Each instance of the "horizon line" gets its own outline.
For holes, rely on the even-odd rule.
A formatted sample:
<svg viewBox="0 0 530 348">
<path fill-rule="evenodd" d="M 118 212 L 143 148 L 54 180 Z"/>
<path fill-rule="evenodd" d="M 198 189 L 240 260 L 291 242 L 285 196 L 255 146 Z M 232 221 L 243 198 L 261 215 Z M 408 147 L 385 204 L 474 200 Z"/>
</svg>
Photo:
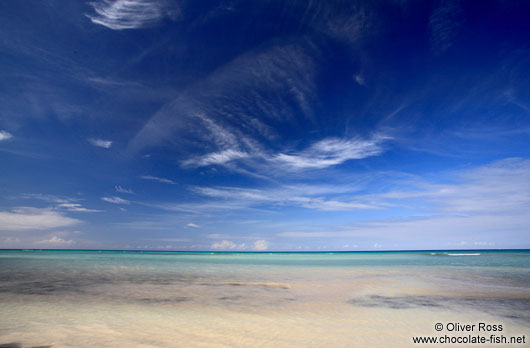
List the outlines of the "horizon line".
<svg viewBox="0 0 530 348">
<path fill-rule="evenodd" d="M 530 248 L 500 248 L 478 249 L 407 249 L 385 250 L 330 250 L 326 251 L 308 250 L 300 251 L 302 250 L 268 251 L 250 251 L 208 250 L 158 250 L 148 249 L 144 250 L 132 249 L 61 249 L 39 248 L 0 248 L 0 251 L 89 251 L 110 252 L 114 251 L 125 252 L 139 252 L 184 253 L 245 253 L 254 254 L 258 253 L 262 254 L 269 253 L 340 253 L 381 252 L 436 252 L 459 251 L 481 251 L 485 252 L 492 251 L 530 251 Z"/>
</svg>

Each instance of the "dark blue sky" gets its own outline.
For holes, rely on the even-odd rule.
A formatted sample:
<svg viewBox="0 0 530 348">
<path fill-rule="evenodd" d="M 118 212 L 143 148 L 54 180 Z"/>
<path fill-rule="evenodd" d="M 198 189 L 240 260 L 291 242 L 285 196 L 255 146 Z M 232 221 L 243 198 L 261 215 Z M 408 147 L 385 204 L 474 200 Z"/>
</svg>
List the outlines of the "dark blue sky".
<svg viewBox="0 0 530 348">
<path fill-rule="evenodd" d="M 530 5 L 529 1 L 173 1 L 167 0 L 9 1 L 0 2 L 0 248 L 75 248 L 197 250 L 346 250 L 492 248 L 530 248 Z"/>
</svg>

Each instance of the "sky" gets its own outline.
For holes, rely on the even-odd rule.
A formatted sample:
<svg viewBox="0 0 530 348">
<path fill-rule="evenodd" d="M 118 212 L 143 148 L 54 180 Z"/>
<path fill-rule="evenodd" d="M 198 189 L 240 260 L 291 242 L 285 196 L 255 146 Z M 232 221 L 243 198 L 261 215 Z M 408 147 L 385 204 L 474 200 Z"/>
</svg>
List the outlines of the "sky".
<svg viewBox="0 0 530 348">
<path fill-rule="evenodd" d="M 530 3 L 526 1 L 389 0 L 383 1 L 272 1 L 108 0 L 74 1 L 5 0 L 0 3 L 0 248 L 261 251 L 291 251 L 530 248 Z"/>
</svg>

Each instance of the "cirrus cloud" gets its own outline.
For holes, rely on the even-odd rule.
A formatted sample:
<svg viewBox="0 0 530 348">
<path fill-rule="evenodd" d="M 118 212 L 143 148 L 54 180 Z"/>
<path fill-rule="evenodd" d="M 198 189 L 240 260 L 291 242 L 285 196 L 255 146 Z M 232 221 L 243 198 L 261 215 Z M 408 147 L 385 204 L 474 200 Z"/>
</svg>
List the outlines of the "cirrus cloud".
<svg viewBox="0 0 530 348">
<path fill-rule="evenodd" d="M 130 204 L 130 201 L 114 196 L 110 196 L 112 197 L 102 197 L 101 199 L 106 202 L 116 204 Z"/>
<path fill-rule="evenodd" d="M 19 207 L 8 211 L 0 211 L 0 231 L 15 231 L 38 230 L 44 230 L 53 228 L 64 227 L 75 225 L 82 222 L 80 220 L 66 216 L 62 212 L 46 208 Z"/>
<path fill-rule="evenodd" d="M 299 153 L 291 154 L 280 153 L 271 160 L 284 165 L 289 169 L 297 170 L 310 169 L 319 169 L 337 165 L 349 160 L 358 159 L 374 156 L 381 154 L 384 151 L 380 143 L 389 138 L 381 135 L 376 135 L 368 139 L 353 139 L 349 140 L 345 139 L 333 138 L 326 139 L 319 141 L 312 145 L 307 149 Z"/>
<path fill-rule="evenodd" d="M 155 0 L 103 0 L 90 3 L 96 14 L 85 14 L 94 24 L 101 25 L 113 30 L 134 29 L 151 26 L 159 22 L 162 18 L 167 17 L 174 19 L 178 18 L 180 11 L 175 5 L 165 1 Z"/>
<path fill-rule="evenodd" d="M 171 184 L 173 185 L 176 184 L 175 182 L 169 179 L 163 178 L 158 177 L 150 175 L 144 175 L 139 177 L 142 178 L 140 179 L 155 181 L 162 183 Z"/>
</svg>

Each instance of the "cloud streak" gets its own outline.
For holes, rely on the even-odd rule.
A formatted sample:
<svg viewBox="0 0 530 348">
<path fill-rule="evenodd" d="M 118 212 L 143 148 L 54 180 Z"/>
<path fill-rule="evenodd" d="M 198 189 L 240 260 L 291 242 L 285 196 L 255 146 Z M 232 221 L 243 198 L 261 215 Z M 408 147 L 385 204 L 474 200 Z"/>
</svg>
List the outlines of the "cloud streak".
<svg viewBox="0 0 530 348">
<path fill-rule="evenodd" d="M 140 176 L 141 179 L 155 181 L 162 183 L 175 185 L 177 183 L 169 179 L 163 178 L 158 177 L 149 175 L 143 175 L 145 176 Z"/>
<path fill-rule="evenodd" d="M 381 143 L 389 137 L 377 135 L 369 139 L 355 139 L 349 140 L 336 138 L 324 139 L 314 144 L 307 149 L 299 153 L 287 154 L 281 153 L 273 157 L 271 161 L 284 165 L 289 169 L 293 170 L 316 169 L 320 169 L 340 164 L 349 160 L 358 159 L 374 156 L 381 154 L 383 150 Z"/>
<path fill-rule="evenodd" d="M 356 188 L 346 185 L 342 187 L 321 185 L 319 186 L 299 185 L 289 186 L 284 186 L 267 189 L 257 189 L 229 187 L 194 187 L 193 190 L 201 195 L 222 200 L 226 206 L 245 207 L 250 207 L 293 206 L 324 211 L 340 211 L 374 209 L 380 209 L 384 206 L 374 203 L 374 199 L 368 199 L 362 196 L 356 197 L 354 195 Z M 343 195 L 348 192 L 350 195 Z M 222 209 L 223 204 L 219 205 Z"/>
<path fill-rule="evenodd" d="M 97 210 L 85 208 L 80 204 L 76 203 L 61 203 L 55 206 L 56 209 L 68 211 L 73 212 L 85 212 L 89 213 L 96 212 L 102 212 L 101 210 Z"/>
<path fill-rule="evenodd" d="M 82 206 L 82 204 L 78 203 L 79 199 L 68 197 L 58 196 L 46 194 L 22 194 L 21 197 L 25 199 L 33 199 L 42 201 L 54 204 L 52 209 L 58 210 L 74 212 L 84 212 L 88 213 L 97 212 L 101 212 L 101 210 L 89 209 Z"/>
<path fill-rule="evenodd" d="M 81 223 L 80 220 L 65 216 L 63 213 L 47 208 L 18 207 L 10 211 L 0 211 L 0 231 L 21 231 L 44 230 L 61 227 L 67 227 Z"/>
<path fill-rule="evenodd" d="M 173 5 L 170 6 L 169 2 L 157 0 L 102 0 L 89 3 L 94 8 L 95 14 L 85 14 L 94 24 L 101 25 L 113 30 L 136 29 L 152 26 L 156 24 L 165 17 L 176 19 L 179 15 L 179 11 L 177 7 Z"/>
<path fill-rule="evenodd" d="M 250 154 L 232 149 L 230 149 L 221 151 L 209 154 L 196 159 L 191 159 L 183 162 L 183 166 L 194 166 L 201 167 L 199 166 L 217 165 L 221 165 L 234 160 L 248 158 Z"/>
<path fill-rule="evenodd" d="M 47 194 L 43 194 L 37 193 L 38 194 L 30 193 L 31 194 L 25 193 L 27 194 L 22 194 L 21 197 L 25 199 L 34 199 L 43 201 L 51 203 L 74 203 L 77 199 L 69 197 L 59 196 Z"/>
<path fill-rule="evenodd" d="M 101 200 L 102 200 L 109 203 L 116 204 L 126 204 L 126 205 L 130 204 L 130 201 L 114 196 L 110 196 L 112 197 L 102 197 Z"/>
</svg>

